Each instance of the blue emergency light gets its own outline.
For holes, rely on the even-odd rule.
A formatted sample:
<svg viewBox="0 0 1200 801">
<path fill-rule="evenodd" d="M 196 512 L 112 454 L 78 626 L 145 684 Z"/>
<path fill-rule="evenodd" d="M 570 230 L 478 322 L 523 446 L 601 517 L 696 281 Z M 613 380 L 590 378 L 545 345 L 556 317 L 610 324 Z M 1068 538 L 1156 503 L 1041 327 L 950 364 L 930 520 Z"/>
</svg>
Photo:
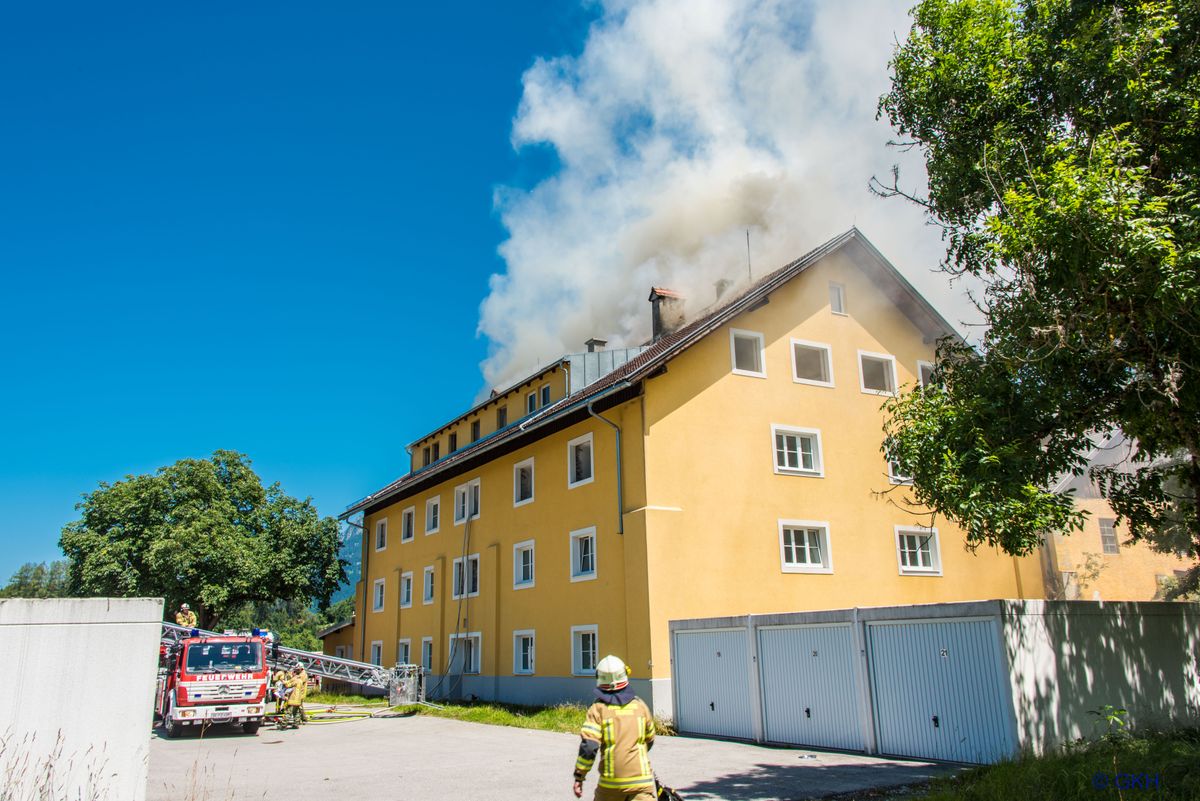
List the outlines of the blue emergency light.
<svg viewBox="0 0 1200 801">
<path fill-rule="evenodd" d="M 256 637 L 260 637 L 262 636 L 262 632 L 259 628 L 254 628 L 250 631 L 252 632 L 252 636 Z"/>
<path fill-rule="evenodd" d="M 188 636 L 195 637 L 200 637 L 200 630 L 197 628 L 192 628 Z"/>
</svg>

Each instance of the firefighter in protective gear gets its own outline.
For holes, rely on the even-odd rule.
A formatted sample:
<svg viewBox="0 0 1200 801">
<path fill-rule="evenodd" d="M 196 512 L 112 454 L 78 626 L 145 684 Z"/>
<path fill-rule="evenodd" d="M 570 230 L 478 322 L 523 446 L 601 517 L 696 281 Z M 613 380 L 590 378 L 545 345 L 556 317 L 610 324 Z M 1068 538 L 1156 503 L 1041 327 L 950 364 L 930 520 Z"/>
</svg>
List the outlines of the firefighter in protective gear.
<svg viewBox="0 0 1200 801">
<path fill-rule="evenodd" d="M 295 668 L 299 682 L 300 700 L 298 711 L 299 720 L 302 725 L 308 722 L 306 713 L 303 704 L 306 699 L 308 690 L 309 680 L 308 674 L 302 665 L 297 665 Z"/>
<path fill-rule="evenodd" d="M 573 791 L 576 797 L 582 797 L 583 780 L 600 754 L 599 784 L 594 797 L 596 801 L 654 801 L 656 789 L 655 780 L 647 755 L 655 739 L 654 719 L 646 704 L 634 695 L 628 684 L 628 669 L 620 658 L 610 655 L 599 661 L 596 669 L 597 687 L 594 691 L 596 700 L 590 707 L 581 730 L 581 742 L 575 767 Z"/>
<path fill-rule="evenodd" d="M 275 699 L 275 712 L 277 716 L 282 714 L 287 694 L 287 684 L 289 677 L 287 673 L 281 667 L 274 672 L 271 680 L 273 695 Z"/>
<path fill-rule="evenodd" d="M 192 611 L 187 603 L 182 603 L 175 617 L 176 624 L 190 629 L 196 627 L 197 623 L 197 615 Z"/>
<path fill-rule="evenodd" d="M 307 678 L 302 669 L 297 666 L 292 669 L 290 677 L 286 685 L 290 691 L 287 696 L 285 718 L 292 727 L 298 727 L 303 717 L 303 703 L 307 686 Z"/>
</svg>

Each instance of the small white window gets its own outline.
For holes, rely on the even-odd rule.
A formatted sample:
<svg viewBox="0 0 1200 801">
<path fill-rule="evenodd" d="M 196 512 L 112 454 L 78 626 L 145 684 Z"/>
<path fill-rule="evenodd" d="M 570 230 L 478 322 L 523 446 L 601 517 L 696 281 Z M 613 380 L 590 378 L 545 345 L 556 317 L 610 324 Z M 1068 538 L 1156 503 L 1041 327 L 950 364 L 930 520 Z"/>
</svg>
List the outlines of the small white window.
<svg viewBox="0 0 1200 801">
<path fill-rule="evenodd" d="M 402 521 L 401 542 L 409 542 L 414 538 L 415 530 L 415 507 L 408 507 L 402 513 Z"/>
<path fill-rule="evenodd" d="M 888 460 L 888 473 L 890 483 L 898 485 L 910 485 L 913 483 L 912 476 L 904 473 L 900 466 L 900 463 L 896 460 Z"/>
<path fill-rule="evenodd" d="M 774 452 L 774 469 L 776 473 L 783 474 L 806 475 L 820 477 L 824 476 L 823 467 L 820 431 L 813 429 L 796 428 L 774 424 L 771 426 Z"/>
<path fill-rule="evenodd" d="M 440 496 L 436 496 L 426 500 L 425 523 L 425 531 L 426 535 L 437 533 L 440 528 Z"/>
<path fill-rule="evenodd" d="M 513 481 L 514 487 L 514 508 L 530 503 L 534 500 L 534 459 L 530 458 L 514 465 Z"/>
<path fill-rule="evenodd" d="M 779 520 L 779 531 L 782 571 L 786 573 L 833 573 L 828 533 L 829 529 L 828 523 L 821 521 Z"/>
<path fill-rule="evenodd" d="M 451 635 L 451 674 L 479 674 L 480 667 L 481 632 L 471 632 L 470 633 L 456 634 Z"/>
<path fill-rule="evenodd" d="M 373 582 L 372 607 L 372 612 L 380 612 L 384 610 L 385 596 L 385 579 L 380 578 Z"/>
<path fill-rule="evenodd" d="M 513 583 L 514 589 L 523 589 L 533 587 L 535 583 L 535 555 L 534 540 L 528 540 L 514 544 L 514 572 Z"/>
<path fill-rule="evenodd" d="M 387 545 L 387 518 L 376 521 L 375 528 L 375 550 L 380 551 L 385 549 Z"/>
<path fill-rule="evenodd" d="M 540 392 L 540 404 L 543 408 L 549 406 L 551 402 L 551 386 L 547 384 L 541 387 Z"/>
<path fill-rule="evenodd" d="M 930 386 L 933 382 L 934 366 L 932 363 L 925 361 L 918 361 L 918 372 L 919 382 L 922 387 Z"/>
<path fill-rule="evenodd" d="M 335 646 L 334 656 L 340 658 L 347 658 L 347 647 L 342 645 Z"/>
<path fill-rule="evenodd" d="M 398 640 L 397 648 L 397 664 L 405 665 L 412 664 L 411 659 L 411 640 L 408 638 Z"/>
<path fill-rule="evenodd" d="M 795 339 L 791 339 L 793 378 L 794 382 L 817 386 L 830 387 L 834 386 L 832 369 L 831 348 L 828 344 Z"/>
<path fill-rule="evenodd" d="M 456 525 L 462 524 L 468 519 L 477 519 L 480 515 L 480 479 L 476 478 L 455 488 L 455 497 L 454 520 Z"/>
<path fill-rule="evenodd" d="M 593 461 L 593 435 L 589 433 L 568 442 L 568 489 L 589 484 L 594 480 Z"/>
<path fill-rule="evenodd" d="M 843 284 L 830 282 L 829 286 L 830 304 L 831 312 L 835 314 L 842 315 L 846 315 L 845 296 L 845 288 Z"/>
<path fill-rule="evenodd" d="M 429 604 L 433 603 L 435 596 L 435 589 L 434 585 L 435 577 L 434 573 L 435 569 L 432 565 L 424 568 L 423 579 L 423 604 Z"/>
<path fill-rule="evenodd" d="M 371 652 L 370 660 L 372 664 L 382 666 L 383 641 L 371 641 L 370 654 Z"/>
<path fill-rule="evenodd" d="M 595 579 L 597 572 L 596 545 L 596 530 L 594 526 L 589 528 L 571 532 L 570 541 L 571 570 L 570 574 L 572 582 Z"/>
<path fill-rule="evenodd" d="M 764 351 L 764 336 L 760 333 L 735 329 L 730 329 L 730 343 L 733 374 L 765 378 L 766 374 Z"/>
<path fill-rule="evenodd" d="M 535 630 L 516 630 L 514 634 L 514 655 L 513 674 L 528 675 L 535 673 Z"/>
<path fill-rule="evenodd" d="M 911 574 L 941 575 L 940 552 L 937 529 L 933 528 L 895 526 L 896 543 L 900 574 Z"/>
<path fill-rule="evenodd" d="M 572 674 L 577 675 L 595 675 L 598 649 L 598 630 L 596 625 L 571 627 L 572 643 Z"/>
<path fill-rule="evenodd" d="M 537 408 L 537 395 L 536 391 L 528 394 L 526 398 L 526 415 L 531 414 L 535 412 Z"/>
<path fill-rule="evenodd" d="M 413 572 L 402 573 L 400 587 L 400 604 L 401 608 L 410 608 L 412 605 L 413 583 Z"/>
<path fill-rule="evenodd" d="M 479 575 L 480 559 L 479 554 L 474 554 L 464 558 L 460 557 L 453 560 L 452 589 L 452 599 L 456 600 L 465 597 L 474 597 L 479 595 Z"/>
<path fill-rule="evenodd" d="M 432 671 L 433 667 L 433 641 L 431 637 L 423 637 L 421 641 L 421 666 L 427 671 Z"/>
<path fill-rule="evenodd" d="M 894 395 L 896 390 L 895 358 L 886 354 L 865 352 L 858 350 L 860 373 L 860 388 L 863 393 L 879 395 Z"/>
<path fill-rule="evenodd" d="M 1119 554 L 1120 549 L 1116 531 L 1116 519 L 1099 519 L 1099 528 L 1101 537 L 1102 551 L 1105 554 Z"/>
</svg>

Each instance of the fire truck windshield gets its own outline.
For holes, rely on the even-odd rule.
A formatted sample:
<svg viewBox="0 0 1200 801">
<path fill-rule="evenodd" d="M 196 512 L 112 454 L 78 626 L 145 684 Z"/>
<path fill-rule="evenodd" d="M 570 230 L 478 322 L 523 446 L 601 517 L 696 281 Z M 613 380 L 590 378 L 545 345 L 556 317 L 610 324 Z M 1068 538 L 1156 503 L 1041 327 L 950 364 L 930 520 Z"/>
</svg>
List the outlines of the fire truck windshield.
<svg viewBox="0 0 1200 801">
<path fill-rule="evenodd" d="M 253 672 L 260 669 L 262 656 L 260 643 L 196 643 L 187 646 L 186 669 L 187 673 L 234 672 Z"/>
</svg>

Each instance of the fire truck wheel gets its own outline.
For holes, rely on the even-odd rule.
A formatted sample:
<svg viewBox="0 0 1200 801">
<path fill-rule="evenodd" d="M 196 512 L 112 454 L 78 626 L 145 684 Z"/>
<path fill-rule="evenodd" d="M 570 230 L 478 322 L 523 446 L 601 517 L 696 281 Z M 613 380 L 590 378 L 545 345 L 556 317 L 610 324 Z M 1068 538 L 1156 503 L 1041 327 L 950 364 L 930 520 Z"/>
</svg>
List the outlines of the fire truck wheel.
<svg viewBox="0 0 1200 801">
<path fill-rule="evenodd" d="M 261 723 L 260 721 L 255 721 L 253 722 L 247 722 L 242 724 L 243 733 L 252 736 L 256 735 L 260 727 Z"/>
<path fill-rule="evenodd" d="M 174 717 L 175 705 L 174 696 L 172 695 L 169 701 L 168 707 L 163 719 L 163 727 L 167 737 L 173 739 L 178 738 L 182 731 L 182 726 Z"/>
</svg>

